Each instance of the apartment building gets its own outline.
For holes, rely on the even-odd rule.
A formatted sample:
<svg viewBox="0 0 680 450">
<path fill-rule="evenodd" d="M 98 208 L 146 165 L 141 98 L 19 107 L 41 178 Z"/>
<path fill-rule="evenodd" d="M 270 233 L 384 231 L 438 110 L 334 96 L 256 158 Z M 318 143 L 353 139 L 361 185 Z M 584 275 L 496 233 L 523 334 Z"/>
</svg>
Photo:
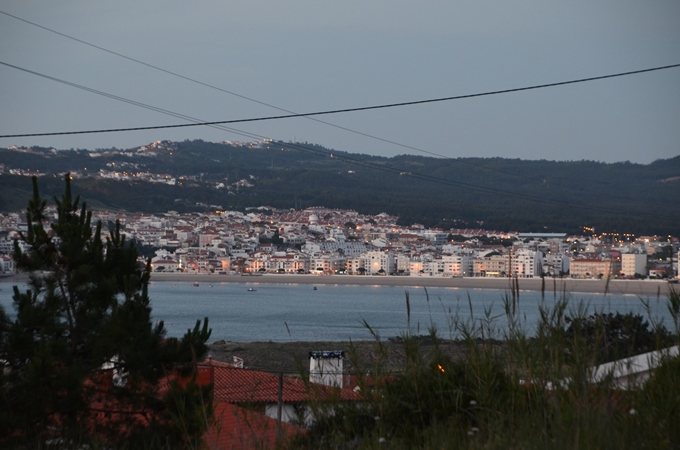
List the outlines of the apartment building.
<svg viewBox="0 0 680 450">
<path fill-rule="evenodd" d="M 468 255 L 448 254 L 444 254 L 441 258 L 443 263 L 444 275 L 456 277 L 463 277 L 472 276 L 473 272 L 473 257 Z"/>
<path fill-rule="evenodd" d="M 512 275 L 521 278 L 527 278 L 540 277 L 543 263 L 542 252 L 525 249 L 520 249 L 512 255 Z"/>
<path fill-rule="evenodd" d="M 611 259 L 593 258 L 586 259 L 575 259 L 570 262 L 570 274 L 571 278 L 587 278 L 608 277 L 612 275 L 613 271 L 613 263 Z"/>
<path fill-rule="evenodd" d="M 394 261 L 395 261 L 393 252 L 383 251 L 369 251 L 362 254 L 361 258 L 365 260 L 364 265 L 367 274 L 389 274 L 393 272 L 395 266 Z"/>
<path fill-rule="evenodd" d="M 510 261 L 508 256 L 498 255 L 491 255 L 493 256 L 477 257 L 473 258 L 473 275 L 476 277 L 502 277 L 507 276 L 509 264 Z"/>
<path fill-rule="evenodd" d="M 542 272 L 548 276 L 557 277 L 569 273 L 570 267 L 570 257 L 565 253 L 559 252 L 561 253 L 548 253 L 543 255 L 543 265 Z"/>
<path fill-rule="evenodd" d="M 396 267 L 395 268 L 397 274 L 401 275 L 410 273 L 410 257 L 406 254 L 400 253 L 396 253 L 395 259 L 395 263 Z"/>
<path fill-rule="evenodd" d="M 621 274 L 625 276 L 633 276 L 637 275 L 646 276 L 647 274 L 647 255 L 645 254 L 625 253 L 621 255 Z"/>
</svg>

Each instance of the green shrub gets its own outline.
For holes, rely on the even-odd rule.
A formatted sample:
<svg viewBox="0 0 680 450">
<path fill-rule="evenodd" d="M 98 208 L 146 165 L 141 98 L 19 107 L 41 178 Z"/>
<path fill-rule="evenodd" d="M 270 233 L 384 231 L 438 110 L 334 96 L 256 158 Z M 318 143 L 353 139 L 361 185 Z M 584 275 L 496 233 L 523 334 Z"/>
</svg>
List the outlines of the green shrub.
<svg viewBox="0 0 680 450">
<path fill-rule="evenodd" d="M 566 335 L 567 340 L 571 341 L 582 340 L 584 345 L 593 350 L 595 355 L 595 363 L 602 363 L 652 351 L 670 344 L 672 340 L 669 332 L 661 325 L 652 330 L 648 321 L 638 314 L 628 313 L 624 314 L 618 313 L 596 313 L 586 317 L 566 317 L 567 324 Z"/>
<path fill-rule="evenodd" d="M 481 320 L 451 317 L 452 331 L 462 337 L 466 351 L 460 359 L 450 360 L 442 356 L 440 339 L 435 329 L 430 330 L 428 353 L 420 345 L 427 340 L 407 333 L 393 340 L 402 346 L 405 364 L 397 374 L 386 373 L 384 345 L 376 335 L 376 363 L 371 372 L 385 380 L 377 389 L 364 391 L 364 402 L 339 403 L 327 409 L 305 436 L 294 442 L 294 448 L 378 448 L 563 449 L 680 448 L 680 358 L 667 358 L 641 390 L 619 391 L 609 379 L 593 384 L 591 376 L 593 365 L 606 360 L 654 350 L 678 341 L 659 325 L 652 327 L 639 314 L 589 314 L 581 303 L 570 317 L 566 315 L 568 302 L 565 295 L 551 307 L 541 306 L 539 323 L 531 336 L 522 329 L 519 310 L 507 305 L 508 325 L 504 342 L 480 338 L 498 329 L 489 314 Z M 357 364 L 353 364 L 358 376 L 362 376 Z M 669 309 L 675 307 L 669 297 Z"/>
</svg>

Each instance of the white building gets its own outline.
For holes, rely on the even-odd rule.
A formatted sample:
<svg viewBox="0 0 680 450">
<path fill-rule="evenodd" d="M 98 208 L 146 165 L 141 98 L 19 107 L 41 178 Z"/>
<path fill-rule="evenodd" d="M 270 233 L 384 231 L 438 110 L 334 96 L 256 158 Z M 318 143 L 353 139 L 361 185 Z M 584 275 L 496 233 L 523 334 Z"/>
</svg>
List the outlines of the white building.
<svg viewBox="0 0 680 450">
<path fill-rule="evenodd" d="M 337 351 L 317 351 L 309 352 L 310 368 L 310 373 L 309 382 L 314 383 L 343 388 L 343 362 L 345 355 L 344 351 L 335 350 Z"/>
<path fill-rule="evenodd" d="M 347 258 L 346 263 L 347 273 L 356 275 L 361 274 L 365 271 L 365 262 L 364 258 L 357 256 Z"/>
<path fill-rule="evenodd" d="M 179 262 L 172 259 L 160 259 L 152 262 L 152 270 L 155 272 L 175 272 L 179 271 Z"/>
<path fill-rule="evenodd" d="M 543 255 L 543 263 L 542 272 L 547 275 L 550 276 L 558 277 L 569 273 L 570 265 L 570 257 L 565 253 L 562 252 L 558 253 L 548 253 Z"/>
<path fill-rule="evenodd" d="M 369 249 L 369 245 L 361 242 L 339 240 L 337 241 L 307 241 L 301 246 L 301 251 L 305 253 L 310 254 L 325 252 L 338 252 L 343 254 L 348 257 L 353 256 L 358 256 L 363 252 Z"/>
<path fill-rule="evenodd" d="M 389 274 L 393 272 L 395 264 L 394 263 L 394 253 L 385 251 L 369 251 L 362 254 L 360 258 L 364 260 L 364 266 L 367 274 Z"/>
<path fill-rule="evenodd" d="M 430 273 L 426 274 L 426 270 L 431 270 L 431 266 L 429 264 L 429 260 L 426 259 L 424 260 L 420 258 L 414 258 L 409 261 L 409 269 L 408 271 L 410 276 L 424 276 Z"/>
<path fill-rule="evenodd" d="M 14 272 L 14 268 L 13 261 L 12 257 L 8 255 L 0 255 L 0 273 L 12 273 Z"/>
<path fill-rule="evenodd" d="M 540 277 L 543 263 L 542 254 L 541 252 L 525 249 L 520 249 L 512 255 L 512 275 L 521 278 L 527 278 Z"/>
<path fill-rule="evenodd" d="M 506 277 L 508 272 L 509 257 L 504 255 L 494 254 L 490 256 L 478 257 L 473 258 L 473 276 L 478 277 Z"/>
<path fill-rule="evenodd" d="M 310 272 L 315 273 L 331 274 L 346 269 L 346 258 L 334 253 L 322 253 L 320 254 L 314 254 L 310 256 Z"/>
<path fill-rule="evenodd" d="M 396 265 L 396 273 L 400 275 L 405 275 L 410 273 L 410 258 L 408 255 L 401 253 L 397 253 L 395 257 Z"/>
<path fill-rule="evenodd" d="M 423 232 L 423 237 L 433 243 L 437 246 L 441 246 L 447 243 L 447 234 L 443 232 L 439 231 L 431 230 L 427 230 Z"/>
<path fill-rule="evenodd" d="M 441 257 L 436 257 L 432 259 L 424 261 L 422 263 L 424 275 L 429 276 L 436 276 L 443 277 L 445 269 L 445 264 Z"/>
<path fill-rule="evenodd" d="M 473 257 L 469 255 L 445 254 L 442 257 L 443 266 L 444 270 L 443 274 L 446 276 L 459 277 L 473 276 Z"/>
<path fill-rule="evenodd" d="M 621 255 L 621 274 L 625 276 L 646 275 L 647 273 L 647 255 L 645 254 L 625 253 Z"/>
</svg>

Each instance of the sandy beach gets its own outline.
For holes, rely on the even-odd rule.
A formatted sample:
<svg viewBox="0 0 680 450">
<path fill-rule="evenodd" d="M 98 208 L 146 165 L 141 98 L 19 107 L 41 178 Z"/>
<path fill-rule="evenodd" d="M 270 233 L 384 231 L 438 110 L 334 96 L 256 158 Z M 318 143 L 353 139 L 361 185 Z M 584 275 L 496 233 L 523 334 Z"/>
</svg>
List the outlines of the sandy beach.
<svg viewBox="0 0 680 450">
<path fill-rule="evenodd" d="M 248 283 L 273 283 L 323 285 L 374 285 L 428 287 L 448 287 L 466 289 L 493 289 L 510 290 L 510 280 L 506 278 L 457 278 L 394 276 L 309 275 L 293 274 L 267 274 L 251 276 L 210 274 L 158 273 L 152 273 L 151 282 Z M 520 290 L 540 291 L 544 285 L 546 292 L 561 291 L 572 293 L 604 293 L 606 289 L 613 294 L 627 294 L 645 296 L 667 294 L 670 285 L 667 281 L 647 280 L 610 280 L 607 288 L 607 280 L 575 279 L 558 279 L 546 278 L 544 283 L 539 279 L 519 279 L 518 283 Z"/>
<path fill-rule="evenodd" d="M 250 276 L 214 274 L 156 273 L 151 274 L 151 282 L 187 282 L 210 283 L 247 283 L 327 285 L 370 285 L 428 287 L 447 287 L 474 290 L 479 289 L 493 289 L 510 290 L 510 280 L 506 278 L 461 278 L 394 276 L 374 276 L 283 274 L 267 274 Z M 607 280 L 587 279 L 560 279 L 546 278 L 544 282 L 539 278 L 518 280 L 520 290 L 539 291 L 544 287 L 546 292 L 561 291 L 572 293 L 604 293 L 606 289 L 610 294 L 625 294 L 645 296 L 666 295 L 671 287 L 680 291 L 680 287 L 661 280 L 610 280 L 607 287 Z M 17 275 L 0 278 L 1 282 L 15 283 L 27 280 L 27 275 Z"/>
</svg>

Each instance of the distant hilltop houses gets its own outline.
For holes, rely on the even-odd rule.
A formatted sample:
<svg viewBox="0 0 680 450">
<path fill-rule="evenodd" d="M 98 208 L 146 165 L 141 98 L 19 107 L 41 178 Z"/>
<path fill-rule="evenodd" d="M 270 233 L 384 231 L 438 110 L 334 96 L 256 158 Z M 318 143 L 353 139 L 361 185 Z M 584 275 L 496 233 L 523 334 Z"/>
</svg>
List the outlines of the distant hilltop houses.
<svg viewBox="0 0 680 450">
<path fill-rule="evenodd" d="M 40 177 L 41 190 L 49 196 L 59 193 L 59 180 L 69 175 L 82 198 L 111 209 L 154 212 L 162 218 L 167 210 L 190 211 L 243 210 L 249 206 L 273 204 L 278 208 L 291 206 L 300 211 L 304 205 L 340 205 L 374 213 L 389 207 L 391 212 L 400 214 L 400 224 L 414 224 L 406 228 L 399 228 L 400 234 L 416 234 L 373 244 L 374 239 L 366 240 L 378 248 L 398 246 L 423 236 L 426 227 L 443 227 L 444 239 L 450 234 L 460 234 L 449 227 L 475 227 L 487 237 L 494 235 L 492 230 L 568 230 L 586 235 L 581 241 L 593 242 L 593 232 L 583 229 L 581 225 L 597 224 L 599 230 L 629 230 L 639 235 L 678 234 L 678 210 L 668 206 L 680 202 L 680 156 L 646 164 L 532 160 L 497 158 L 440 158 L 419 155 L 375 156 L 332 149 L 313 143 L 264 139 L 249 142 L 188 140 L 177 142 L 162 140 L 131 148 L 63 149 L 36 146 L 0 148 L 0 211 L 16 211 L 25 206 L 22 198 L 30 198 L 30 181 L 22 178 Z M 527 202 L 540 199 L 544 208 L 527 207 Z M 328 225 L 320 215 L 318 225 Z M 469 229 L 463 237 L 474 238 Z M 419 229 L 413 222 L 421 222 L 425 225 Z"/>
<path fill-rule="evenodd" d="M 96 159 L 113 158 L 117 159 L 105 163 L 103 168 L 92 170 L 85 167 L 69 170 L 68 173 L 72 179 L 80 179 L 90 177 L 102 180 L 129 181 L 139 181 L 177 186 L 196 186 L 200 176 L 187 174 L 183 175 L 173 175 L 166 173 L 155 173 L 146 168 L 144 162 L 150 158 L 155 158 L 173 154 L 177 147 L 177 143 L 165 140 L 160 140 L 147 145 L 125 150 L 121 149 L 112 149 L 92 151 L 84 151 L 88 158 Z M 236 191 L 240 189 L 253 187 L 254 175 L 248 174 L 241 178 L 230 181 L 221 181 L 208 183 L 210 188 L 217 190 Z M 0 162 L 0 174 L 30 177 L 43 177 L 49 175 L 37 169 L 25 168 L 9 168 Z M 222 143 L 233 147 L 247 149 L 255 149 L 270 148 L 272 139 L 263 139 L 251 142 L 226 141 Z M 56 155 L 61 151 L 54 148 L 44 149 L 37 149 L 26 147 L 8 146 L 7 150 L 24 153 L 42 155 L 46 152 Z M 53 177 L 63 177 L 67 172 L 49 173 Z M 139 162 L 126 161 L 123 157 L 132 157 Z"/>
<path fill-rule="evenodd" d="M 558 233 L 527 233 L 474 229 L 430 229 L 417 224 L 408 227 L 397 225 L 397 217 L 386 214 L 366 215 L 356 211 L 319 207 L 282 211 L 266 206 L 237 211 L 217 211 L 206 213 L 125 214 L 102 211 L 93 212 L 93 224 L 101 220 L 103 239 L 108 235 L 108 227 L 118 221 L 124 234 L 138 245 L 144 257 L 150 257 L 153 272 L 236 274 L 260 274 L 271 273 L 358 276 L 457 277 L 503 277 L 534 278 L 543 276 L 581 278 L 677 278 L 678 239 L 673 237 L 617 235 L 569 235 Z M 13 213 L 0 216 L 0 274 L 14 273 L 12 257 L 15 242 L 27 228 L 24 215 Z M 57 216 L 53 206 L 47 214 Z"/>
</svg>

